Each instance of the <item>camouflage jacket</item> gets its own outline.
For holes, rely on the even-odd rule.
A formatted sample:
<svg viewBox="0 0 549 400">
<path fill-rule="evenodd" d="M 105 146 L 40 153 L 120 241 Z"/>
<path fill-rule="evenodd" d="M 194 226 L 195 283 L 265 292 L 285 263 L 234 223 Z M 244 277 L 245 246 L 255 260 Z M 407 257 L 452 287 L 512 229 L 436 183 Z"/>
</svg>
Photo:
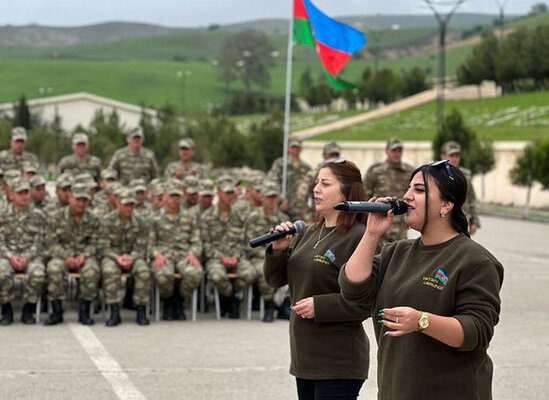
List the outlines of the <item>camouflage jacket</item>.
<svg viewBox="0 0 549 400">
<path fill-rule="evenodd" d="M 99 183 L 102 166 L 101 161 L 97 156 L 87 155 L 83 163 L 79 162 L 74 154 L 63 157 L 59 162 L 57 168 L 59 174 L 66 172 L 73 176 L 78 174 L 87 172 L 87 173 L 91 174 L 95 181 Z"/>
<path fill-rule="evenodd" d="M 166 180 L 170 179 L 184 179 L 185 175 L 191 174 L 195 175 L 200 179 L 204 179 L 209 177 L 209 171 L 206 165 L 192 161 L 188 167 L 180 160 L 168 164 L 169 165 L 166 167 L 164 175 Z M 181 168 L 184 172 L 181 178 L 177 178 L 176 171 Z"/>
<path fill-rule="evenodd" d="M 380 163 L 376 163 L 369 168 L 364 178 L 364 182 L 367 197 L 377 196 L 375 197 L 394 196 L 401 200 L 407 190 L 411 174 L 414 169 L 411 165 L 404 163 L 392 164 L 387 161 Z"/>
<path fill-rule="evenodd" d="M 276 209 L 272 215 L 267 215 L 262 207 L 258 207 L 249 214 L 244 225 L 246 247 L 245 251 L 248 258 L 264 258 L 265 252 L 265 247 L 261 247 L 251 248 L 248 244 L 251 239 L 260 236 L 269 232 L 270 228 L 273 228 L 281 222 L 287 221 L 289 217 L 285 214 Z"/>
<path fill-rule="evenodd" d="M 306 206 L 306 199 L 302 196 L 297 196 L 298 188 L 311 168 L 308 164 L 300 160 L 298 165 L 294 166 L 288 158 L 287 173 L 287 184 L 286 197 L 288 200 L 288 213 L 292 218 L 301 215 Z M 282 185 L 283 165 L 283 158 L 279 158 L 274 161 L 270 170 L 268 173 L 268 178 Z"/>
<path fill-rule="evenodd" d="M 148 202 L 144 202 L 143 204 L 139 205 L 136 204 L 134 208 L 134 212 L 138 214 L 145 222 L 149 223 L 152 217 L 153 213 L 153 209 L 152 204 Z"/>
<path fill-rule="evenodd" d="M 76 256 L 83 254 L 87 257 L 95 257 L 96 255 L 99 226 L 99 221 L 87 207 L 81 218 L 77 220 L 73 218 L 69 206 L 61 209 L 55 216 L 52 226 L 51 238 L 48 243 L 51 243 L 50 256 L 63 258 Z"/>
<path fill-rule="evenodd" d="M 463 205 L 462 209 L 464 213 L 467 218 L 469 225 L 475 225 L 480 228 L 480 221 L 478 216 L 476 194 L 474 188 L 471 181 L 472 177 L 470 170 L 462 167 L 459 167 L 465 176 L 467 183 L 467 194 L 465 202 Z"/>
<path fill-rule="evenodd" d="M 244 220 L 241 214 L 232 209 L 225 215 L 222 214 L 218 206 L 213 206 L 203 213 L 200 219 L 200 233 L 204 247 L 205 253 L 207 259 L 219 259 L 225 256 L 237 256 L 239 259 L 243 254 L 245 242 L 244 229 Z"/>
<path fill-rule="evenodd" d="M 200 234 L 198 224 L 195 215 L 185 210 L 179 210 L 178 214 L 172 215 L 164 208 L 153 214 L 153 218 L 150 222 L 149 240 L 150 256 L 152 259 L 159 253 L 174 261 L 180 261 L 190 253 L 199 257 L 202 251 L 202 245 L 200 239 Z"/>
<path fill-rule="evenodd" d="M 52 203 L 53 204 L 58 203 L 58 200 L 53 198 L 47 193 L 45 197 L 38 203 L 34 203 L 34 207 L 38 208 L 43 211 L 45 212 L 53 207 Z"/>
<path fill-rule="evenodd" d="M 131 180 L 141 178 L 147 183 L 158 176 L 158 166 L 153 152 L 145 148 L 141 148 L 139 154 L 134 154 L 127 145 L 123 148 L 116 151 L 113 156 L 109 164 L 108 168 L 112 168 L 118 172 L 119 182 L 123 185 L 128 185 Z"/>
<path fill-rule="evenodd" d="M 12 203 L 3 208 L 0 214 L 0 250 L 1 256 L 7 258 L 16 255 L 30 259 L 44 256 L 44 241 L 45 235 L 48 231 L 46 218 L 43 212 L 36 208 L 29 205 L 24 213 L 18 213 L 15 209 Z"/>
<path fill-rule="evenodd" d="M 13 169 L 22 171 L 24 162 L 27 162 L 34 166 L 40 172 L 41 166 L 38 157 L 32 153 L 25 151 L 20 155 L 14 155 L 11 149 L 7 149 L 0 152 L 0 168 L 6 171 L 10 169 Z"/>
<path fill-rule="evenodd" d="M 101 217 L 100 228 L 100 232 L 98 242 L 98 252 L 100 256 L 115 260 L 116 257 L 125 254 L 130 255 L 133 260 L 146 258 L 146 253 L 148 241 L 148 228 L 145 222 L 139 215 L 132 213 L 131 219 L 126 223 L 121 220 L 117 209 Z"/>
</svg>

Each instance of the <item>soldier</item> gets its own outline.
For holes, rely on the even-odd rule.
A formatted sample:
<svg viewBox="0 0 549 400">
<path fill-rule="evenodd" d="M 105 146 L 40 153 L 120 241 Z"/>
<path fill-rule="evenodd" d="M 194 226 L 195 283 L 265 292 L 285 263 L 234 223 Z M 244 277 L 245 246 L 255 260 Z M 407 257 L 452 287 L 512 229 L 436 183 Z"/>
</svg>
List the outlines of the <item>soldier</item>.
<svg viewBox="0 0 549 400">
<path fill-rule="evenodd" d="M 93 208 L 93 212 L 96 217 L 100 219 L 113 211 L 118 209 L 118 191 L 123 187 L 117 182 L 113 182 L 103 189 L 106 197 L 106 202 L 98 204 Z"/>
<path fill-rule="evenodd" d="M 31 193 L 31 199 L 34 206 L 44 211 L 49 207 L 51 207 L 52 199 L 46 190 L 46 181 L 42 175 L 35 175 L 30 179 Z"/>
<path fill-rule="evenodd" d="M 158 166 L 153 152 L 143 147 L 144 135 L 143 129 L 139 127 L 130 131 L 126 136 L 127 146 L 115 152 L 108 166 L 117 171 L 119 182 L 123 185 L 128 185 L 131 180 L 141 178 L 147 183 L 158 175 Z"/>
<path fill-rule="evenodd" d="M 152 211 L 151 207 L 147 200 L 148 194 L 148 190 L 145 181 L 140 178 L 138 179 L 132 179 L 128 186 L 134 193 L 136 200 L 135 208 L 135 212 L 139 213 L 144 220 L 149 221 Z"/>
<path fill-rule="evenodd" d="M 262 186 L 266 179 L 265 174 L 259 172 L 255 174 L 248 180 L 248 183 L 244 197 L 245 200 L 249 202 L 253 209 L 256 209 L 262 206 L 262 197 L 260 191 Z"/>
<path fill-rule="evenodd" d="M 47 205 L 44 211 L 49 221 L 52 222 L 52 219 L 55 213 L 62 208 L 68 205 L 70 192 L 72 184 L 72 179 L 70 175 L 65 173 L 58 176 L 56 182 L 56 191 L 57 201 L 54 200 Z"/>
<path fill-rule="evenodd" d="M 385 151 L 387 158 L 384 162 L 373 164 L 367 171 L 364 178 L 364 183 L 368 197 L 374 196 L 379 197 L 392 196 L 401 199 L 407 190 L 411 174 L 414 168 L 409 164 L 402 162 L 403 144 L 401 140 L 397 138 L 392 138 L 387 141 Z M 399 216 L 394 218 L 394 222 L 389 229 L 380 240 L 380 244 L 397 241 L 407 238 L 407 227 L 402 216 Z"/>
<path fill-rule="evenodd" d="M 24 161 L 23 163 L 22 170 L 22 177 L 27 180 L 29 180 L 33 177 L 38 173 L 38 170 L 34 164 L 28 161 Z"/>
<path fill-rule="evenodd" d="M 117 182 L 118 175 L 116 170 L 107 168 L 102 170 L 100 175 L 99 188 L 97 192 L 94 197 L 94 201 L 96 206 L 103 205 L 107 202 L 106 195 L 104 191 L 105 187 L 113 182 Z"/>
<path fill-rule="evenodd" d="M 182 180 L 189 175 L 193 175 L 200 179 L 207 178 L 209 173 L 207 167 L 203 164 L 198 163 L 193 161 L 195 153 L 194 148 L 194 140 L 191 138 L 184 138 L 179 141 L 179 154 L 180 160 L 170 163 L 167 167 L 164 174 L 166 179 L 177 179 Z"/>
<path fill-rule="evenodd" d="M 21 178 L 22 174 L 21 170 L 17 170 L 12 169 L 6 171 L 5 170 L 3 183 L 4 183 L 2 188 L 5 195 L 5 199 L 6 203 L 10 203 L 11 202 L 10 193 L 10 188 L 9 186 L 11 181 L 17 178 Z"/>
<path fill-rule="evenodd" d="M 106 215 L 101 221 L 100 236 L 98 247 L 102 257 L 101 268 L 106 301 L 110 308 L 110 317 L 106 322 L 106 326 L 115 326 L 121 323 L 120 313 L 121 291 L 121 272 L 130 272 L 134 281 L 133 292 L 133 300 L 137 307 L 137 325 L 149 325 L 149 321 L 146 315 L 146 307 L 150 302 L 151 270 L 145 261 L 148 239 L 148 231 L 145 221 L 133 211 L 136 201 L 133 191 L 127 188 L 119 189 L 117 209 Z"/>
<path fill-rule="evenodd" d="M 57 168 L 59 174 L 67 172 L 72 175 L 76 175 L 85 172 L 89 173 L 96 182 L 99 182 L 101 171 L 101 161 L 98 157 L 88 154 L 89 144 L 89 138 L 85 133 L 79 132 L 80 133 L 75 133 L 72 139 L 72 146 L 73 154 L 63 157 L 59 162 Z"/>
<path fill-rule="evenodd" d="M 245 230 L 246 244 L 252 239 L 265 233 L 282 221 L 287 221 L 289 217 L 277 209 L 277 203 L 279 198 L 278 191 L 278 185 L 273 181 L 265 181 L 260 189 L 260 193 L 262 201 L 262 206 L 255 209 L 249 214 L 245 222 Z M 265 281 L 263 273 L 263 267 L 265 255 L 265 249 L 261 247 L 257 247 L 253 249 L 246 247 L 246 262 L 250 262 L 257 276 L 257 280 L 260 293 L 265 302 L 265 313 L 263 319 L 264 322 L 272 322 L 275 305 L 273 301 L 274 291 Z"/>
<path fill-rule="evenodd" d="M 5 171 L 12 169 L 14 169 L 22 171 L 24 162 L 27 161 L 33 165 L 38 171 L 40 168 L 40 163 L 37 156 L 32 153 L 24 151 L 27 139 L 27 133 L 24 127 L 14 127 L 12 130 L 12 134 L 10 144 L 11 148 L 6 150 L 0 151 L 0 167 Z"/>
<path fill-rule="evenodd" d="M 14 283 L 13 278 L 14 273 L 24 272 L 26 276 L 26 283 L 24 293 L 25 302 L 21 319 L 24 324 L 35 324 L 34 312 L 37 300 L 41 296 L 46 277 L 45 268 L 42 257 L 47 223 L 44 214 L 39 210 L 29 205 L 30 199 L 30 186 L 28 182 L 20 177 L 11 181 L 11 191 L 12 203 L 5 207 L 0 214 L 0 303 L 2 307 L 2 318 L 0 324 L 5 325 L 11 324 L 13 320 L 12 304 Z"/>
<path fill-rule="evenodd" d="M 305 208 L 304 199 L 297 196 L 297 190 L 304 177 L 311 169 L 309 165 L 300 159 L 300 155 L 302 148 L 302 141 L 290 138 L 288 151 L 287 182 L 286 198 L 281 205 L 281 210 L 288 214 L 292 221 L 303 218 L 303 211 Z M 268 174 L 268 178 L 275 181 L 280 185 L 282 184 L 283 164 L 283 158 L 281 157 L 274 161 L 272 166 Z"/>
<path fill-rule="evenodd" d="M 454 141 L 448 141 L 442 146 L 440 158 L 442 160 L 448 159 L 450 164 L 461 169 L 465 176 L 467 181 L 467 193 L 466 200 L 462 207 L 469 223 L 469 230 L 471 235 L 475 234 L 480 225 L 477 208 L 476 195 L 474 188 L 471 181 L 471 174 L 470 170 L 460 166 L 460 160 L 461 148 L 460 144 Z"/>
<path fill-rule="evenodd" d="M 200 191 L 198 187 L 199 181 L 197 177 L 193 175 L 189 175 L 184 178 L 183 182 L 185 198 L 181 205 L 185 209 L 190 209 L 198 204 L 199 196 L 198 192 Z"/>
<path fill-rule="evenodd" d="M 164 186 L 164 182 L 158 182 L 153 185 L 151 185 L 149 190 L 150 194 L 151 212 L 151 217 L 158 211 L 163 208 L 164 204 L 164 193 L 165 195 Z"/>
<path fill-rule="evenodd" d="M 231 206 L 235 197 L 236 181 L 221 177 L 218 181 L 218 205 L 210 208 L 200 217 L 200 232 L 206 255 L 206 269 L 209 279 L 216 285 L 224 303 L 229 307 L 229 318 L 239 318 L 239 300 L 235 295 L 233 287 L 227 276 L 227 272 L 236 272 L 236 278 L 234 283 L 236 290 L 242 290 L 254 282 L 256 276 L 255 272 L 249 263 L 241 263 L 245 238 L 244 233 L 244 221 L 242 215 L 234 210 Z"/>
<path fill-rule="evenodd" d="M 215 197 L 215 186 L 213 182 L 209 179 L 204 179 L 199 181 L 199 211 L 198 213 L 199 217 L 208 209 L 212 206 L 214 195 Z"/>
<path fill-rule="evenodd" d="M 91 198 L 89 187 L 84 184 L 74 184 L 69 199 L 69 205 L 56 214 L 52 227 L 50 255 L 52 259 L 47 266 L 48 298 L 51 302 L 53 311 L 45 321 L 45 325 L 54 325 L 63 322 L 62 300 L 65 298 L 63 285 L 64 277 L 69 272 L 80 272 L 80 291 L 79 322 L 85 325 L 93 325 L 94 322 L 90 315 L 90 309 L 91 301 L 97 297 L 100 274 L 100 269 L 96 258 L 97 240 L 99 228 L 99 221 L 88 208 Z"/>
<path fill-rule="evenodd" d="M 149 240 L 150 252 L 154 277 L 162 299 L 164 300 L 163 315 L 163 320 L 185 320 L 186 316 L 184 312 L 183 299 L 191 294 L 199 286 L 203 276 L 202 266 L 198 258 L 202 251 L 202 246 L 197 221 L 194 215 L 187 210 L 181 210 L 181 204 L 183 197 L 183 193 L 179 185 L 168 182 L 166 186 L 166 191 L 164 208 L 157 212 L 152 219 Z M 178 286 L 174 288 L 174 275 L 176 271 L 182 276 Z"/>
</svg>

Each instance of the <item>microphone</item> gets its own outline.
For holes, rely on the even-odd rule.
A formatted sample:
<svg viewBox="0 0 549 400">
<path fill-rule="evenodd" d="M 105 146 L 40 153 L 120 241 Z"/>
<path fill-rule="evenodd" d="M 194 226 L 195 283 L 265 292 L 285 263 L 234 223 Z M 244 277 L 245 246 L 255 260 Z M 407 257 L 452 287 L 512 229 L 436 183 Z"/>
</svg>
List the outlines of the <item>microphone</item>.
<svg viewBox="0 0 549 400">
<path fill-rule="evenodd" d="M 360 212 L 377 213 L 381 213 L 385 214 L 391 209 L 393 213 L 395 215 L 405 214 L 408 207 L 406 203 L 402 201 L 392 201 L 388 203 L 382 202 L 349 201 L 337 203 L 334 207 L 335 210 L 349 212 Z"/>
<path fill-rule="evenodd" d="M 252 239 L 249 243 L 252 248 L 260 246 L 285 237 L 285 236 L 303 232 L 307 227 L 305 222 L 301 220 L 298 220 L 293 223 L 292 229 L 291 227 L 288 231 L 279 231 L 277 230 L 271 233 L 268 233 L 258 237 Z"/>
</svg>

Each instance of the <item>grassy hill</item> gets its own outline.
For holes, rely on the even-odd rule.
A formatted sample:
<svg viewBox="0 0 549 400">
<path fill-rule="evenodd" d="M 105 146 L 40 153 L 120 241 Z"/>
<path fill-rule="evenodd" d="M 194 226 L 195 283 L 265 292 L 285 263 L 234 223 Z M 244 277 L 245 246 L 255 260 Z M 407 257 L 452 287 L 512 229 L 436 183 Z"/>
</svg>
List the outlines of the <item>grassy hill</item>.
<svg viewBox="0 0 549 400">
<path fill-rule="evenodd" d="M 537 137 L 549 138 L 549 92 L 537 92 L 505 96 L 500 98 L 460 101 L 447 101 L 445 107 L 447 113 L 454 108 L 461 112 L 468 125 L 476 131 L 479 136 L 486 136 L 496 140 L 530 140 Z M 436 123 L 435 114 L 436 104 L 433 102 L 404 111 L 341 130 L 314 137 L 312 140 L 385 140 L 393 136 L 397 136 L 404 140 L 431 140 L 434 136 Z"/>
</svg>

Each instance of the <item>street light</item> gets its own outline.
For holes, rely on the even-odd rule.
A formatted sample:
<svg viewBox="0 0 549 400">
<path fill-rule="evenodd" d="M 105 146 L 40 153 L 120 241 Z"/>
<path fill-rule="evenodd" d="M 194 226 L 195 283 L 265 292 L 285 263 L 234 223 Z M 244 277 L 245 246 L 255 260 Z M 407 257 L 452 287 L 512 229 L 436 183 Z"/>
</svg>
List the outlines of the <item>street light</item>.
<svg viewBox="0 0 549 400">
<path fill-rule="evenodd" d="M 184 105 L 185 91 L 185 81 L 186 77 L 192 76 L 192 72 L 189 70 L 179 70 L 176 72 L 176 76 L 181 79 L 181 95 L 182 109 L 184 112 L 185 103 Z"/>
<path fill-rule="evenodd" d="M 505 7 L 508 2 L 508 0 L 495 0 L 500 14 L 500 39 L 503 44 L 504 36 L 504 11 Z"/>
</svg>

